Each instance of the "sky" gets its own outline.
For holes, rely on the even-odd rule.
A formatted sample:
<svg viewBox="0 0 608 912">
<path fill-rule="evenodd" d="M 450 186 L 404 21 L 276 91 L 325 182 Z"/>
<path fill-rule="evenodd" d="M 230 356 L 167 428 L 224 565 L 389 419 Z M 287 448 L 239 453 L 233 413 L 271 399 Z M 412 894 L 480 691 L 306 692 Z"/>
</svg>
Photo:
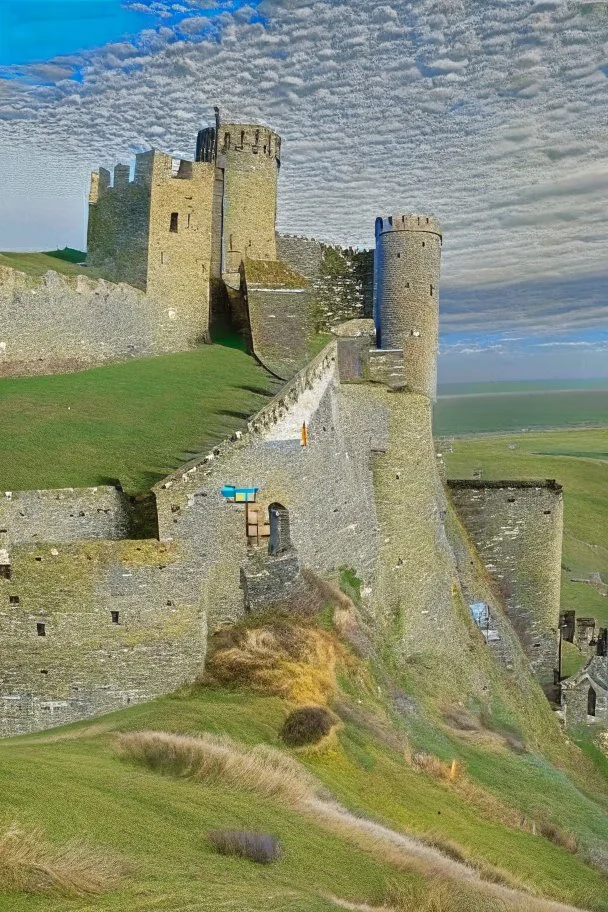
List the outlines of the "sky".
<svg viewBox="0 0 608 912">
<path fill-rule="evenodd" d="M 375 216 L 410 212 L 436 215 L 443 224 L 440 378 L 444 381 L 608 376 L 608 3 L 544 0 L 233 0 L 0 0 L 0 250 L 84 247 L 89 170 L 102 164 L 109 167 L 151 146 L 191 158 L 197 130 L 211 121 L 216 103 L 226 118 L 266 122 L 284 137 L 278 220 L 280 230 L 353 246 L 372 246 Z"/>
</svg>

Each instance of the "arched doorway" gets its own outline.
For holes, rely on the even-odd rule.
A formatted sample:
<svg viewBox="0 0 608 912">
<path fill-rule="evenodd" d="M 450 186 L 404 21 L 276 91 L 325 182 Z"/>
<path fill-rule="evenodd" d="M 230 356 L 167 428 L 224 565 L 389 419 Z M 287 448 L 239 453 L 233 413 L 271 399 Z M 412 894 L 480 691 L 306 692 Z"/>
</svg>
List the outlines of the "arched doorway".
<svg viewBox="0 0 608 912">
<path fill-rule="evenodd" d="M 596 693 L 593 687 L 590 687 L 588 692 L 587 705 L 587 714 L 591 716 L 596 716 Z"/>
<path fill-rule="evenodd" d="M 291 549 L 289 511 L 280 503 L 275 502 L 270 504 L 268 510 L 269 514 L 270 534 L 269 547 L 268 551 L 269 555 L 276 556 Z"/>
</svg>

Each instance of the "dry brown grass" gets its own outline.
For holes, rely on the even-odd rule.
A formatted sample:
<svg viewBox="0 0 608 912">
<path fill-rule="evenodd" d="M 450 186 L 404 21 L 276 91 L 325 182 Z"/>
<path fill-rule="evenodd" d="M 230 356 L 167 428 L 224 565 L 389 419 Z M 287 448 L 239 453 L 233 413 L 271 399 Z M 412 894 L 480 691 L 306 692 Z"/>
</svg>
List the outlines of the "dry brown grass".
<svg viewBox="0 0 608 912">
<path fill-rule="evenodd" d="M 99 894 L 113 887 L 126 871 L 126 866 L 115 859 L 74 841 L 60 846 L 49 844 L 38 830 L 25 831 L 13 824 L 0 833 L 0 889 L 33 893 L 51 890 L 70 896 Z"/>
<path fill-rule="evenodd" d="M 395 883 L 388 886 L 386 904 L 393 912 L 512 912 L 515 907 L 496 897 L 489 897 L 469 889 L 461 888 L 448 881 L 437 879 L 420 887 Z M 523 912 L 530 906 L 518 904 L 517 909 Z"/>
<path fill-rule="evenodd" d="M 336 667 L 339 662 L 353 662 L 335 634 L 310 626 L 301 626 L 279 619 L 265 625 L 254 628 L 241 626 L 221 631 L 213 637 L 211 654 L 207 662 L 203 682 L 224 685 L 235 684 L 282 697 L 298 704 L 325 703 L 336 691 Z"/>
<path fill-rule="evenodd" d="M 536 821 L 536 832 L 558 846 L 573 854 L 577 854 L 579 847 L 576 838 L 571 834 L 563 830 L 552 822 L 542 818 L 540 821 Z"/>
<path fill-rule="evenodd" d="M 209 734 L 194 737 L 160 732 L 144 731 L 120 734 L 118 741 L 119 749 L 123 756 L 141 763 L 161 773 L 190 777 L 196 780 L 208 782 L 221 782 L 246 791 L 252 791 L 264 797 L 278 797 L 293 805 L 310 798 L 320 792 L 320 786 L 301 765 L 288 756 L 270 747 L 263 745 L 247 748 L 226 737 Z"/>
<path fill-rule="evenodd" d="M 235 788 L 254 792 L 264 797 L 281 799 L 320 826 L 398 870 L 415 871 L 427 877 L 449 881 L 454 890 L 470 891 L 476 900 L 495 899 L 505 902 L 504 909 L 546 912 L 571 908 L 524 894 L 516 878 L 486 864 L 475 866 L 461 862 L 463 855 L 457 847 L 424 843 L 421 839 L 396 832 L 371 821 L 358 818 L 336 804 L 311 775 L 296 761 L 274 749 L 263 745 L 247 748 L 227 738 L 208 734 L 195 737 L 156 732 L 133 732 L 119 735 L 119 748 L 123 755 L 158 771 L 202 781 L 223 783 Z M 502 907 L 495 905 L 477 906 L 481 910 L 491 912 Z M 423 908 L 423 912 L 435 912 L 434 907 Z"/>
</svg>

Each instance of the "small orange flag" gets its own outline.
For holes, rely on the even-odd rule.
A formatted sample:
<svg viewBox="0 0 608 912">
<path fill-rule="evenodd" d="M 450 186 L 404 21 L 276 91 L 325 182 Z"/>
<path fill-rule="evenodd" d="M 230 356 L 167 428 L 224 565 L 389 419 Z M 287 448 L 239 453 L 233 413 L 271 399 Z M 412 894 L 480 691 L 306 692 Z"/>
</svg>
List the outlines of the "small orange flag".
<svg viewBox="0 0 608 912">
<path fill-rule="evenodd" d="M 301 434 L 301 446 L 306 448 L 307 444 L 307 438 L 308 434 L 307 429 L 305 421 L 302 425 Z"/>
</svg>

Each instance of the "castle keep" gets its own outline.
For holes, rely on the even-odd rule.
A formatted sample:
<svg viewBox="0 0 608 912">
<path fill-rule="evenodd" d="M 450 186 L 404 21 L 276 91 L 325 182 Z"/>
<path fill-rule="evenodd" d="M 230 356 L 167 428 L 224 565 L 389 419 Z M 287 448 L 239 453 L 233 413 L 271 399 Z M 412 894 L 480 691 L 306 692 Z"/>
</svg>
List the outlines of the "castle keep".
<svg viewBox="0 0 608 912">
<path fill-rule="evenodd" d="M 124 342 L 138 353 L 181 349 L 209 337 L 214 320 L 228 317 L 248 335 L 251 349 L 280 376 L 290 377 L 277 396 L 238 433 L 164 478 L 150 493 L 155 531 L 147 538 L 137 538 L 139 506 L 113 487 L 2 493 L 0 500 L 0 734 L 6 736 L 92 716 L 168 692 L 203 671 L 209 634 L 259 608 L 288 598 L 303 585 L 303 569 L 327 576 L 349 566 L 361 582 L 362 611 L 379 636 L 388 638 L 400 663 L 450 663 L 457 654 L 470 665 L 470 642 L 480 644 L 514 676 L 531 671 L 549 694 L 557 665 L 562 514 L 562 491 L 555 482 L 444 483 L 438 469 L 430 422 L 436 386 L 441 228 L 432 216 L 401 214 L 377 219 L 371 320 L 371 259 L 332 251 L 308 240 L 275 236 L 276 199 L 281 143 L 277 133 L 256 125 L 221 122 L 218 114 L 215 126 L 199 132 L 195 160 L 178 162 L 155 150 L 137 156 L 133 181 L 126 165 L 92 175 L 88 259 L 110 278 L 92 296 L 105 295 L 107 318 L 126 282 L 136 319 Z M 332 263 L 353 294 L 354 312 L 335 307 L 333 338 L 315 358 L 308 357 L 311 307 L 318 290 L 336 288 L 328 278 Z M 490 686 L 481 666 L 471 672 L 475 687 Z"/>
</svg>

